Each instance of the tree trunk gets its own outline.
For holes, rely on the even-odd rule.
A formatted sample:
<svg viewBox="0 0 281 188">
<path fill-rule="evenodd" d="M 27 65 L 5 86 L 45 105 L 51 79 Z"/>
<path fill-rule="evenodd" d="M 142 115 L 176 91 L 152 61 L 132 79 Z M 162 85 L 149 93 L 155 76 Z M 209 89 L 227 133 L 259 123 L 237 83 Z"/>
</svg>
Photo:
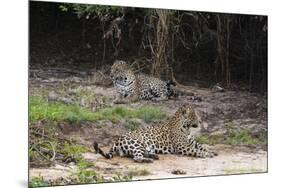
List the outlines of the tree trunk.
<svg viewBox="0 0 281 188">
<path fill-rule="evenodd" d="M 171 22 L 170 18 L 170 14 L 169 10 L 165 10 L 157 9 L 156 12 L 158 16 L 158 19 L 156 27 L 156 37 L 154 53 L 153 58 L 153 63 L 152 67 L 151 74 L 158 78 L 163 77 L 166 79 L 170 77 L 170 72 L 169 74 L 170 69 L 168 65 L 167 54 L 168 56 L 168 51 L 170 43 L 170 36 L 169 38 L 170 30 L 170 26 Z"/>
<path fill-rule="evenodd" d="M 229 55 L 230 47 L 230 41 L 231 21 L 231 17 L 228 15 L 217 15 L 217 45 L 218 59 L 220 66 L 221 67 L 217 66 L 217 70 L 218 69 L 220 68 L 221 76 L 220 74 L 220 79 L 223 85 L 228 86 L 226 87 L 230 86 L 231 82 L 230 65 L 229 59 L 230 59 Z M 218 71 L 219 70 L 215 71 L 218 72 Z"/>
</svg>

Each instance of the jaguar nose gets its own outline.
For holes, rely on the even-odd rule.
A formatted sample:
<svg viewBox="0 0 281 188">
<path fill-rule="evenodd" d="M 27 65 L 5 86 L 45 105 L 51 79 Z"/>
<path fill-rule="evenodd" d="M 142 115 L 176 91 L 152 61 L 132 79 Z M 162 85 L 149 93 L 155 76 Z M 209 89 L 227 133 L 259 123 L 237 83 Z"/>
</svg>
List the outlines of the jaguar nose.
<svg viewBox="0 0 281 188">
<path fill-rule="evenodd" d="M 197 128 L 199 126 L 196 124 L 192 124 L 193 129 L 194 128 Z"/>
</svg>

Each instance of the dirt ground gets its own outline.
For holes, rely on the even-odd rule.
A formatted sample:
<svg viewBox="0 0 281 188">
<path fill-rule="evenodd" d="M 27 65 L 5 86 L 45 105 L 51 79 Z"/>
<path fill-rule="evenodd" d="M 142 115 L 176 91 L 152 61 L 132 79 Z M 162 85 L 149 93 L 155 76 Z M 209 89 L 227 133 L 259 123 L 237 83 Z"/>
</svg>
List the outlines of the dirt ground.
<svg viewBox="0 0 281 188">
<path fill-rule="evenodd" d="M 217 144 L 210 147 L 217 151 L 219 155 L 213 158 L 207 158 L 205 159 L 172 155 L 160 155 L 160 159 L 150 164 L 138 164 L 127 158 L 115 157 L 111 160 L 106 160 L 101 156 L 92 152 L 83 153 L 83 157 L 89 161 L 95 164 L 93 169 L 105 177 L 105 179 L 111 179 L 113 174 L 120 173 L 125 175 L 134 172 L 146 170 L 146 174 L 132 176 L 134 180 L 141 180 L 165 178 L 186 177 L 213 175 L 234 174 L 260 172 L 267 172 L 267 149 L 266 145 L 246 146 L 237 146 L 221 144 Z M 192 131 L 195 136 L 203 134 L 223 134 L 227 132 L 227 124 L 231 121 L 236 128 L 247 128 L 253 136 L 267 135 L 267 98 L 256 93 L 252 93 L 245 91 L 236 91 L 214 92 L 209 88 L 203 88 L 192 86 L 188 86 L 191 92 L 200 97 L 200 101 L 195 99 L 191 96 L 182 96 L 176 99 L 160 102 L 141 101 L 133 104 L 128 104 L 132 107 L 137 107 L 150 104 L 159 107 L 168 114 L 173 114 L 182 103 L 191 103 L 199 112 L 203 121 L 203 126 Z M 129 131 L 124 126 L 116 125 L 110 121 L 103 120 L 97 123 L 86 123 L 75 126 L 63 123 L 59 125 L 64 134 L 84 145 L 91 147 L 93 140 L 96 140 L 100 145 L 106 149 L 110 146 L 112 139 L 123 133 Z M 40 88 L 47 88 L 51 91 L 58 86 L 65 84 L 66 79 L 71 82 L 72 88 L 83 87 L 87 88 L 99 96 L 106 96 L 109 100 L 108 106 L 114 106 L 112 102 L 116 95 L 115 89 L 109 85 L 100 85 L 95 83 L 87 77 L 82 76 L 72 77 L 44 76 L 38 71 L 32 71 L 30 81 L 30 94 Z M 67 177 L 73 173 L 77 167 L 73 164 L 62 165 L 57 163 L 55 166 L 44 168 L 30 168 L 30 177 L 42 176 L 46 179 L 56 179 L 60 177 Z M 141 126 L 150 126 L 144 122 L 137 120 L 141 122 Z M 42 71 L 45 75 L 47 71 Z M 118 122 L 121 124 L 125 122 Z"/>
<path fill-rule="evenodd" d="M 95 165 L 94 169 L 105 177 L 105 178 L 110 180 L 113 174 L 120 173 L 125 174 L 129 174 L 133 172 L 137 173 L 139 171 L 146 170 L 148 174 L 136 176 L 133 177 L 133 180 L 139 180 L 160 179 L 165 178 L 188 177 L 234 174 L 239 174 L 261 172 L 267 172 L 267 152 L 262 150 L 252 149 L 245 147 L 241 147 L 237 146 L 235 147 L 224 145 L 217 145 L 212 148 L 219 152 L 219 155 L 213 158 L 208 158 L 204 159 L 173 155 L 160 155 L 160 159 L 152 163 L 146 164 L 135 163 L 131 159 L 127 158 L 115 157 L 110 160 L 105 159 L 99 155 L 92 153 L 87 153 L 83 154 L 84 158 L 96 164 Z M 49 180 L 55 179 L 59 177 L 68 177 L 75 170 L 75 166 L 71 166 L 65 167 L 59 165 L 48 169 L 31 169 L 30 173 L 31 177 L 40 175 Z"/>
</svg>

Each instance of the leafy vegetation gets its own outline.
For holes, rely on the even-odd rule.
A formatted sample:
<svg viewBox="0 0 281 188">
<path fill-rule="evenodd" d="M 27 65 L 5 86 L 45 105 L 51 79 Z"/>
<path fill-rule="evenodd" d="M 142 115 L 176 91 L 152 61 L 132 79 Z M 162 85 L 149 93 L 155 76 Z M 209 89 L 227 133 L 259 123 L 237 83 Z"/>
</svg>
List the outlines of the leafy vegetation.
<svg viewBox="0 0 281 188">
<path fill-rule="evenodd" d="M 29 184 L 29 188 L 34 188 L 38 187 L 49 186 L 48 182 L 44 180 L 45 179 L 41 176 L 37 176 L 39 177 L 34 177 L 30 180 Z"/>
<path fill-rule="evenodd" d="M 160 108 L 148 106 L 141 107 L 136 109 L 129 108 L 123 105 L 105 108 L 98 110 L 94 112 L 88 109 L 75 104 L 65 104 L 61 102 L 49 102 L 45 101 L 42 97 L 35 96 L 31 96 L 29 106 L 29 116 L 31 122 L 42 121 L 66 121 L 72 123 L 78 123 L 84 121 L 91 121 L 104 120 L 109 119 L 107 120 L 117 121 L 122 119 L 126 119 L 137 118 L 142 119 L 148 123 L 154 120 L 158 120 L 164 118 L 165 114 L 160 110 Z"/>
</svg>

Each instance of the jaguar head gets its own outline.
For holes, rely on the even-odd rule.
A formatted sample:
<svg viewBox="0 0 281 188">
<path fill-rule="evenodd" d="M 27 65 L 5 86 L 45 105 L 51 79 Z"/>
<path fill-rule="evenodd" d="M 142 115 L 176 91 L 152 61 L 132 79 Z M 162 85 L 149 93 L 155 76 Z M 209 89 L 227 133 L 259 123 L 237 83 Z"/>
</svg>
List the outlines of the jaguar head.
<svg viewBox="0 0 281 188">
<path fill-rule="evenodd" d="M 196 128 L 202 125 L 202 121 L 196 110 L 190 105 L 184 104 L 186 105 L 183 105 L 176 111 L 175 116 L 181 122 L 180 125 L 181 126 L 180 128 L 184 130 L 190 130 L 190 128 Z"/>
<path fill-rule="evenodd" d="M 125 87 L 129 86 L 134 83 L 135 79 L 135 77 L 134 73 L 130 70 L 124 70 L 123 72 L 119 72 L 119 73 L 115 75 L 114 82 L 116 85 Z"/>
<path fill-rule="evenodd" d="M 110 74 L 111 79 L 114 81 L 116 79 L 116 75 L 119 73 L 129 69 L 129 65 L 124 61 L 120 60 L 116 60 L 111 67 Z"/>
</svg>

